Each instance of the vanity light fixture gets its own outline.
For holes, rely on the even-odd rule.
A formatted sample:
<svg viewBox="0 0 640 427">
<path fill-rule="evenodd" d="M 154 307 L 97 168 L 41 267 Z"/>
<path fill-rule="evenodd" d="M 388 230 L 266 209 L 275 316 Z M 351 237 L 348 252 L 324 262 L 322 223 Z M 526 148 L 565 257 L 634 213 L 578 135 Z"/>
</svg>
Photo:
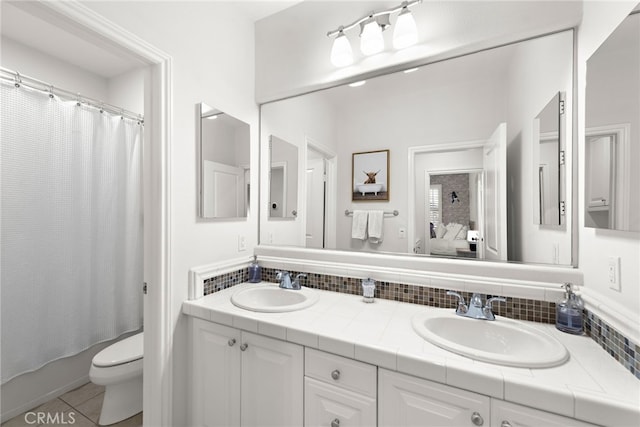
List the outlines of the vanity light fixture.
<svg viewBox="0 0 640 427">
<path fill-rule="evenodd" d="M 335 37 L 331 52 L 331 63 L 337 67 L 347 66 L 353 63 L 353 54 L 347 38 L 344 32 L 360 26 L 360 48 L 363 54 L 367 56 L 376 54 L 384 50 L 384 40 L 381 32 L 391 26 L 390 15 L 399 12 L 394 28 L 393 39 L 393 45 L 395 49 L 403 49 L 417 43 L 418 37 L 416 23 L 409 8 L 424 0 L 412 0 L 404 1 L 398 6 L 385 10 L 371 13 L 346 26 L 341 26 L 337 29 L 327 33 L 327 37 Z"/>
<path fill-rule="evenodd" d="M 334 66 L 339 67 L 347 66 L 353 64 L 353 55 L 351 46 L 349 42 L 342 29 L 340 29 L 338 35 L 334 41 L 331 52 L 331 61 Z"/>
</svg>

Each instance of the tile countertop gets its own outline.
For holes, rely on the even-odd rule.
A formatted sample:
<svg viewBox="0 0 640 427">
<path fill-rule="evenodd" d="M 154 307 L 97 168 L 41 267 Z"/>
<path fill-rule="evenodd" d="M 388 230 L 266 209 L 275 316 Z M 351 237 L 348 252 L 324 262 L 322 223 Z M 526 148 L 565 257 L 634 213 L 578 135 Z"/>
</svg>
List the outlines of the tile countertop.
<svg viewBox="0 0 640 427">
<path fill-rule="evenodd" d="M 316 290 L 320 297 L 316 304 L 304 310 L 284 313 L 258 313 L 238 308 L 231 303 L 230 298 L 234 293 L 253 284 L 241 284 L 195 300 L 183 302 L 184 314 L 336 354 L 455 387 L 597 424 L 616 426 L 640 425 L 640 381 L 604 351 L 590 337 L 570 335 L 560 332 L 553 325 L 525 322 L 550 334 L 564 344 L 570 353 L 569 361 L 557 367 L 540 369 L 513 368 L 475 361 L 440 348 L 422 339 L 412 328 L 411 319 L 414 314 L 427 310 L 446 310 L 431 307 L 380 299 L 371 304 L 364 303 L 361 296 Z M 267 287 L 278 285 L 263 282 Z"/>
</svg>

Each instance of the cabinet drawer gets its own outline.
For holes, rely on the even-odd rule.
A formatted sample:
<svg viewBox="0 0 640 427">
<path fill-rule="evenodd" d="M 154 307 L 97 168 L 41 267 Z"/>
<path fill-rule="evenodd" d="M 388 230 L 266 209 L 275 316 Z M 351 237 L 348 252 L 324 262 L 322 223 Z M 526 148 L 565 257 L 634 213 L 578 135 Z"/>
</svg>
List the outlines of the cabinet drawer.
<svg viewBox="0 0 640 427">
<path fill-rule="evenodd" d="M 323 426 L 344 427 L 370 427 L 376 425 L 376 398 L 369 397 L 309 378 L 305 378 L 305 427 Z"/>
<path fill-rule="evenodd" d="M 305 351 L 305 375 L 330 384 L 370 396 L 375 398 L 376 392 L 376 366 L 316 350 L 307 348 Z"/>
</svg>

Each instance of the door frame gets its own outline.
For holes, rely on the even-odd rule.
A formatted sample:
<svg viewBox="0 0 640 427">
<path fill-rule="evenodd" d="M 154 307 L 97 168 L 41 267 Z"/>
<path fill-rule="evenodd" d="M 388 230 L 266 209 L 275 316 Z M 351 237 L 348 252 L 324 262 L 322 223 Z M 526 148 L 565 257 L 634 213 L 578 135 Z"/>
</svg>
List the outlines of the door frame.
<svg viewBox="0 0 640 427">
<path fill-rule="evenodd" d="M 337 154 L 329 147 L 316 141 L 307 135 L 305 135 L 305 143 L 303 147 L 303 158 L 305 162 L 304 169 L 306 171 L 307 165 L 308 151 L 311 149 L 323 155 L 325 162 L 325 205 L 324 234 L 325 249 L 335 249 L 337 244 L 336 240 L 337 202 Z M 303 233 L 306 231 L 306 217 L 306 208 L 302 211 Z M 303 189 L 302 200 L 306 200 L 306 192 L 307 190 L 306 181 Z"/>
<path fill-rule="evenodd" d="M 171 195 L 170 186 L 172 131 L 172 57 L 134 34 L 117 25 L 78 1 L 52 2 L 39 0 L 23 7 L 25 11 L 73 33 L 85 36 L 96 45 L 106 45 L 133 56 L 145 64 L 145 79 L 144 98 L 145 126 L 143 151 L 144 235 L 144 279 L 147 291 L 144 297 L 144 375 L 143 398 L 144 426 L 170 426 L 172 422 L 173 397 L 172 392 L 172 370 L 173 323 L 171 268 Z"/>
<path fill-rule="evenodd" d="M 609 125 L 590 127 L 585 129 L 585 160 L 586 158 L 586 145 L 589 138 L 601 136 L 614 136 L 616 148 L 615 162 L 616 166 L 615 177 L 615 194 L 613 197 L 615 203 L 619 203 L 618 208 L 614 207 L 614 221 L 617 229 L 625 230 L 629 228 L 629 197 L 625 197 L 629 194 L 631 184 L 630 143 L 629 145 L 630 123 L 622 123 Z M 585 213 L 586 211 L 586 199 L 585 202 Z"/>
<path fill-rule="evenodd" d="M 470 140 L 470 141 L 443 143 L 428 145 L 408 147 L 408 173 L 407 186 L 408 202 L 407 219 L 408 223 L 407 244 L 407 254 L 413 253 L 413 249 L 416 237 L 416 215 L 415 196 L 416 186 L 415 167 L 415 157 L 420 154 L 431 153 L 442 153 L 454 151 L 460 151 L 468 149 L 476 149 L 484 147 L 486 140 Z"/>
</svg>

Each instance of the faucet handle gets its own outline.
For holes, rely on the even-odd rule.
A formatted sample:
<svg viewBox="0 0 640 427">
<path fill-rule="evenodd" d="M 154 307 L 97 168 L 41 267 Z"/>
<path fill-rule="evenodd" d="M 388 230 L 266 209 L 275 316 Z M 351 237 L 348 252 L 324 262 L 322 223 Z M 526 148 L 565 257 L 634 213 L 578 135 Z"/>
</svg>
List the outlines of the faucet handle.
<svg viewBox="0 0 640 427">
<path fill-rule="evenodd" d="M 280 280 L 285 276 L 289 275 L 291 274 L 287 271 L 276 271 L 276 280 Z"/>
<path fill-rule="evenodd" d="M 457 297 L 459 301 L 459 303 L 464 304 L 465 304 L 465 302 L 464 297 L 460 294 L 456 292 L 452 291 L 447 291 L 446 294 L 448 295 Z"/>
<path fill-rule="evenodd" d="M 458 298 L 458 306 L 456 312 L 466 312 L 467 308 L 464 297 L 460 294 L 456 292 L 452 291 L 447 291 L 446 294 L 452 296 L 454 296 Z"/>
<path fill-rule="evenodd" d="M 494 301 L 505 302 L 507 301 L 506 298 L 502 297 L 492 297 L 487 299 L 485 304 L 485 308 L 491 310 L 492 308 L 492 304 Z"/>
<path fill-rule="evenodd" d="M 297 290 L 301 289 L 300 279 L 302 278 L 306 278 L 307 276 L 306 274 L 302 273 L 298 274 L 297 274 L 295 279 L 292 283 L 292 288 Z"/>
</svg>

